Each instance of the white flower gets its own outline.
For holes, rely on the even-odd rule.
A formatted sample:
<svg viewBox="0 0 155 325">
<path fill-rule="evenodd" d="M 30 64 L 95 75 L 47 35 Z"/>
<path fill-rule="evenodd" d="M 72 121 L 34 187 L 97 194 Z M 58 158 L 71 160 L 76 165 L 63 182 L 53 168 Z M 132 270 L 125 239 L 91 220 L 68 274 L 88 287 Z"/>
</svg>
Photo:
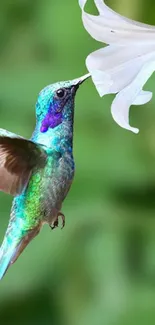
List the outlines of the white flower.
<svg viewBox="0 0 155 325">
<path fill-rule="evenodd" d="M 86 60 L 86 65 L 92 77 L 94 83 L 101 97 L 103 95 L 112 93 L 117 94 L 111 106 L 111 112 L 114 119 L 121 127 L 132 131 L 137 134 L 139 130 L 129 125 L 129 110 L 131 105 L 141 105 L 150 101 L 153 93 L 143 90 L 144 85 L 155 70 L 155 27 L 128 19 L 115 12 L 106 5 L 103 0 L 94 0 L 99 13 L 98 17 L 85 12 L 84 9 L 87 0 L 79 0 L 79 3 L 82 10 L 82 15 L 83 23 L 86 29 L 90 34 L 94 38 L 98 41 L 109 44 L 109 45 L 94 52 L 89 55 Z"/>
</svg>

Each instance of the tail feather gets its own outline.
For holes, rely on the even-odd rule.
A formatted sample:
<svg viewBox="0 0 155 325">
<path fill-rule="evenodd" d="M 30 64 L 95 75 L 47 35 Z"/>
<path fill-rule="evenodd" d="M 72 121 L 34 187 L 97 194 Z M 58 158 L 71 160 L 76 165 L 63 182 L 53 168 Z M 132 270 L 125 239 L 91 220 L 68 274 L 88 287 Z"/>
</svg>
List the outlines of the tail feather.
<svg viewBox="0 0 155 325">
<path fill-rule="evenodd" d="M 6 243 L 6 239 L 4 239 L 3 243 L 0 249 L 0 279 L 2 279 L 6 272 L 10 264 L 10 262 L 12 258 L 12 256 L 13 256 L 16 249 L 17 245 L 16 243 L 12 243 L 10 247 L 9 246 L 7 242 Z"/>
<path fill-rule="evenodd" d="M 29 230 L 25 235 L 24 237 L 15 240 L 10 242 L 7 236 L 5 236 L 4 240 L 0 249 L 0 279 L 2 279 L 10 265 L 12 265 L 17 259 L 22 252 L 31 240 L 39 233 L 40 229 L 40 225 L 39 225 L 33 229 Z"/>
</svg>

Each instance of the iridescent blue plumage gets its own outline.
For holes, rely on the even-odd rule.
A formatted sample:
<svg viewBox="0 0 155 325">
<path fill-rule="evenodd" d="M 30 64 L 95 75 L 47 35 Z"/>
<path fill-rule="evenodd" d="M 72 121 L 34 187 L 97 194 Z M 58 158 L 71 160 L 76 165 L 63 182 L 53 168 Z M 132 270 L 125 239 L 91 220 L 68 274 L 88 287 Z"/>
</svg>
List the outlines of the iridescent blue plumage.
<svg viewBox="0 0 155 325">
<path fill-rule="evenodd" d="M 64 227 L 65 218 L 61 210 L 62 203 L 68 192 L 72 182 L 74 174 L 73 143 L 74 98 L 79 85 L 90 76 L 89 75 L 70 81 L 57 83 L 44 88 L 39 95 L 36 106 L 36 126 L 30 141 L 9 132 L 1 129 L 0 134 L 0 189 L 15 196 L 12 207 L 10 220 L 0 251 L 0 278 L 2 278 L 9 266 L 15 261 L 31 239 L 35 237 L 44 223 L 48 223 L 53 228 L 58 227 L 58 217 L 61 216 Z"/>
</svg>

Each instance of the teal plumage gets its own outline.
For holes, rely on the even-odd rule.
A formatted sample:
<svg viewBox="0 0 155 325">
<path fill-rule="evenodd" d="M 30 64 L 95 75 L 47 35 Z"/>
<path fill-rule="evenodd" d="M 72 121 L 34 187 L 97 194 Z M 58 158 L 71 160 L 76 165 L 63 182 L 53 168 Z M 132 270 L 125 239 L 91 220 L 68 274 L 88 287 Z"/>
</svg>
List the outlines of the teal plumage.
<svg viewBox="0 0 155 325">
<path fill-rule="evenodd" d="M 79 86 L 89 75 L 70 81 L 56 83 L 45 88 L 40 93 L 36 105 L 36 126 L 30 141 L 0 128 L 0 189 L 15 196 L 12 206 L 10 220 L 0 251 L 0 278 L 2 278 L 10 265 L 13 264 L 23 250 L 27 245 L 39 232 L 44 223 L 48 223 L 53 228 L 58 227 L 58 216 L 62 218 L 63 227 L 66 219 L 61 211 L 62 203 L 68 192 L 72 183 L 74 175 L 73 141 L 74 102 L 76 92 Z"/>
</svg>

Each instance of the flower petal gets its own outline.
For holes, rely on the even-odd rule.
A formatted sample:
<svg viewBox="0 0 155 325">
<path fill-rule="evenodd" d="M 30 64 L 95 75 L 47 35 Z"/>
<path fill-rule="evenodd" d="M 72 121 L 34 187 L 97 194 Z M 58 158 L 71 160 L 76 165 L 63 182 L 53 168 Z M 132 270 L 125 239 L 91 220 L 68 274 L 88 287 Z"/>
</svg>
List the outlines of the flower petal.
<svg viewBox="0 0 155 325">
<path fill-rule="evenodd" d="M 126 98 L 122 95 L 123 96 L 118 96 L 122 93 L 119 93 L 115 98 L 112 104 L 111 111 L 113 118 L 117 124 L 123 128 L 131 131 L 137 134 L 139 131 L 139 129 L 132 127 L 129 124 L 129 106 L 131 105 L 127 105 Z M 118 105 L 119 103 L 119 107 Z"/>
<path fill-rule="evenodd" d="M 99 15 L 97 16 L 89 14 L 84 11 L 84 7 L 87 1 L 88 0 L 79 0 L 79 4 L 82 10 L 82 15 L 83 23 L 86 29 L 94 39 L 108 44 L 117 43 L 124 45 L 129 43 L 136 44 L 155 44 L 155 27 L 150 25 L 140 23 L 127 18 L 120 15 L 109 8 L 105 5 L 104 1 L 98 0 L 94 0 L 97 7 L 99 11 Z"/>
<path fill-rule="evenodd" d="M 147 47 L 143 45 L 135 47 L 119 46 L 115 45 L 111 45 L 104 48 L 98 50 L 92 53 L 87 57 L 86 61 L 86 65 L 88 69 L 92 76 L 92 79 L 98 91 L 100 96 L 112 93 L 116 93 L 120 91 L 132 82 L 143 66 L 149 59 L 155 60 L 155 46 L 147 46 Z M 150 52 L 153 48 L 154 52 Z"/>
<path fill-rule="evenodd" d="M 126 129 L 130 130 L 135 133 L 137 133 L 140 131 L 136 128 L 134 128 L 129 125 L 129 110 L 131 105 L 136 102 L 141 102 L 139 103 L 144 104 L 146 101 L 146 97 L 142 98 L 142 93 L 141 92 L 144 85 L 150 77 L 154 71 L 155 69 L 155 61 L 152 61 L 145 64 L 137 76 L 132 83 L 117 94 L 112 104 L 111 111 L 113 117 L 117 124 Z"/>
<path fill-rule="evenodd" d="M 153 95 L 152 92 L 148 91 L 143 91 L 143 89 L 133 103 L 133 105 L 140 105 L 148 103 L 152 98 Z"/>
</svg>

